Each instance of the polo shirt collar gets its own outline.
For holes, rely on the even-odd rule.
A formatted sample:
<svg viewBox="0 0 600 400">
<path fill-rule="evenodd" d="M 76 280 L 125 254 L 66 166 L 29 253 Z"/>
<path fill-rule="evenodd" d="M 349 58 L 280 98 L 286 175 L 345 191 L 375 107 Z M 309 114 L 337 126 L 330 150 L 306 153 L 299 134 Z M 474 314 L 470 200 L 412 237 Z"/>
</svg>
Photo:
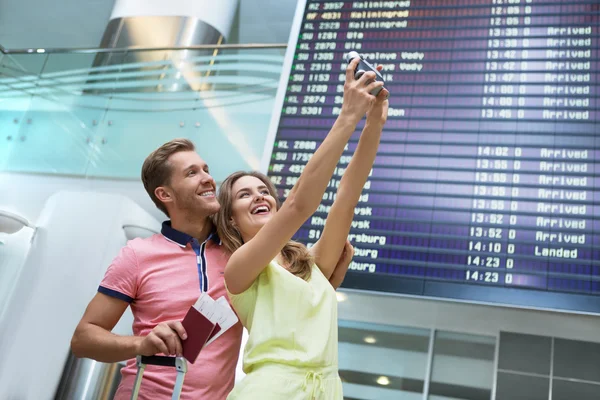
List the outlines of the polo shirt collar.
<svg viewBox="0 0 600 400">
<path fill-rule="evenodd" d="M 187 244 L 193 242 L 191 241 L 196 240 L 191 236 L 176 229 L 171 226 L 171 221 L 167 220 L 162 223 L 162 227 L 161 232 L 166 239 L 175 243 L 182 247 L 186 247 Z M 207 241 L 212 240 L 216 242 L 216 243 L 220 243 L 220 240 L 215 229 L 213 227 L 213 231 L 208 235 Z"/>
</svg>

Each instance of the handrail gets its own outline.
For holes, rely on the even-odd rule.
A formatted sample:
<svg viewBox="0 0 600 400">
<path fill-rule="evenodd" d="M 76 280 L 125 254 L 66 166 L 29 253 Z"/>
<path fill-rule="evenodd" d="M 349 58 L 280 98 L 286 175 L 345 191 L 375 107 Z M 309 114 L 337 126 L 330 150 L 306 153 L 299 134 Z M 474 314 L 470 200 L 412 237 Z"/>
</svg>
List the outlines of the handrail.
<svg viewBox="0 0 600 400">
<path fill-rule="evenodd" d="M 254 49 L 283 49 L 287 48 L 287 43 L 270 43 L 265 44 L 257 43 L 250 43 L 248 44 L 230 44 L 208 45 L 197 45 L 178 47 L 142 47 L 136 46 L 116 48 L 36 48 L 14 49 L 8 49 L 0 45 L 0 52 L 3 54 L 59 54 L 70 53 L 91 54 L 123 52 L 158 51 L 172 50 L 174 51 L 183 50 L 231 50 Z"/>
</svg>

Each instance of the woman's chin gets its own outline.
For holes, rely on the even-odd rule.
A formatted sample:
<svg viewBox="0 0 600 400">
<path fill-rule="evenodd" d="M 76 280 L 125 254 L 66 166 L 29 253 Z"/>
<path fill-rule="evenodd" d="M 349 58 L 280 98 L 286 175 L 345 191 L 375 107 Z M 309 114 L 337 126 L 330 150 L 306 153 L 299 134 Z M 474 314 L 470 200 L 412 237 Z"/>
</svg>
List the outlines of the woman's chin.
<svg viewBox="0 0 600 400">
<path fill-rule="evenodd" d="M 256 225 L 261 227 L 263 226 L 272 218 L 273 214 L 269 213 L 265 213 L 267 214 L 260 214 L 254 215 L 255 219 L 254 221 Z"/>
<path fill-rule="evenodd" d="M 269 215 L 264 215 L 266 216 L 262 216 L 259 218 L 255 218 L 252 225 L 252 229 L 247 230 L 254 233 L 250 235 L 253 237 L 261 230 L 271 218 L 273 216 Z"/>
</svg>

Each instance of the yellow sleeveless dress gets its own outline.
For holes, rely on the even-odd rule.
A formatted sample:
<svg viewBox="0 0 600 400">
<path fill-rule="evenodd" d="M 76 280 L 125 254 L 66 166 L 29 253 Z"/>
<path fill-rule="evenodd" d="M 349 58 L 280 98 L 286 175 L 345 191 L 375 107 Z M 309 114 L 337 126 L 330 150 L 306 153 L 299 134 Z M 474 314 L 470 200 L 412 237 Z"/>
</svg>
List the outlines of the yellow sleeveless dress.
<svg viewBox="0 0 600 400">
<path fill-rule="evenodd" d="M 235 295 L 228 292 L 231 302 L 242 323 L 248 330 L 249 336 L 243 355 L 243 370 L 246 374 L 229 395 L 228 400 L 260 399 L 265 400 L 304 400 L 308 399 L 343 400 L 342 385 L 338 372 L 338 336 L 337 303 L 335 291 L 327 279 L 315 264 L 312 268 L 311 277 L 306 281 L 294 275 L 273 260 L 245 292 Z"/>
</svg>

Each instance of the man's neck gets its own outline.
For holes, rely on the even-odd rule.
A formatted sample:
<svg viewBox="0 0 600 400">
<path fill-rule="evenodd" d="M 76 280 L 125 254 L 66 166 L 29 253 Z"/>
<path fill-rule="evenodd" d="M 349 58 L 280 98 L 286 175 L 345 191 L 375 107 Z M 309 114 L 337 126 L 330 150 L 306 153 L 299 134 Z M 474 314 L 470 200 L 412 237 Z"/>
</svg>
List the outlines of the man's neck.
<svg viewBox="0 0 600 400">
<path fill-rule="evenodd" d="M 206 240 L 213 229 L 213 225 L 211 220 L 207 217 L 194 219 L 194 220 L 183 217 L 175 217 L 171 219 L 171 227 L 179 231 L 187 234 L 202 242 Z"/>
</svg>

